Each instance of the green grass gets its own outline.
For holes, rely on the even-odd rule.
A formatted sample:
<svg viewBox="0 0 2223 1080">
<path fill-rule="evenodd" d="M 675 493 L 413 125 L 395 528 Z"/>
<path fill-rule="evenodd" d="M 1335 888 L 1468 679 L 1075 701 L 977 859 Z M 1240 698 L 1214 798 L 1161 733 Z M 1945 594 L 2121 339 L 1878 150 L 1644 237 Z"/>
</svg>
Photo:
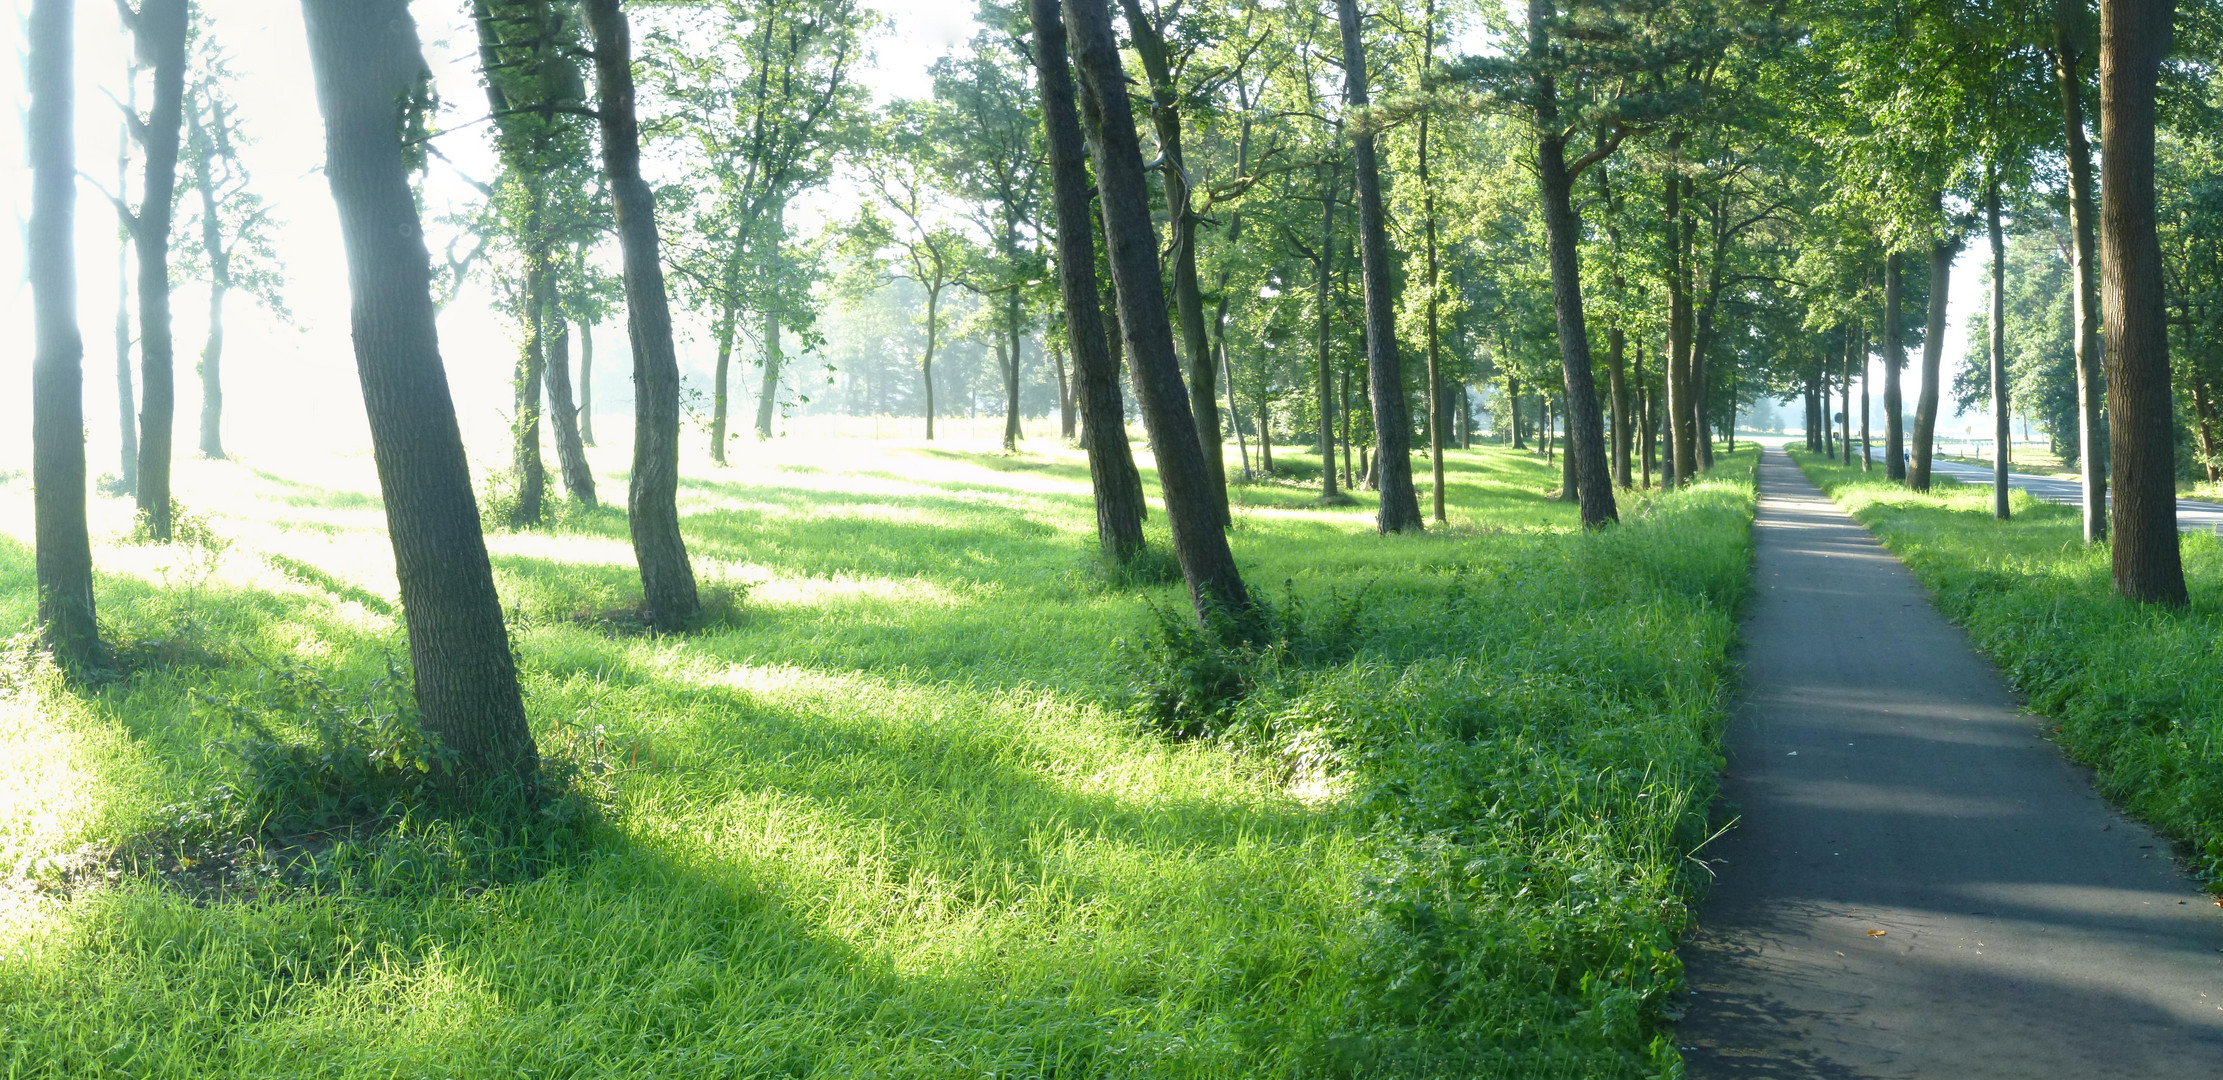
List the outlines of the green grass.
<svg viewBox="0 0 2223 1080">
<path fill-rule="evenodd" d="M 1870 474 L 1793 453 L 1806 474 L 1854 514 L 1914 571 L 1944 611 L 2003 669 L 2073 757 L 2094 767 L 2105 795 L 2186 844 L 2194 868 L 2211 882 L 2223 882 L 2223 667 L 2223 547 L 2207 533 L 2187 534 L 2181 548 L 2193 603 L 2181 612 L 2135 604 L 2113 595 L 2109 549 L 2082 545 L 2080 508 L 2037 501 L 2019 490 L 2012 493 L 2010 521 L 1993 519 L 1990 487 L 1935 478 L 1932 494 L 1917 494 Z"/>
<path fill-rule="evenodd" d="M 237 772 L 211 745 L 232 733 L 215 699 L 254 699 L 286 663 L 363 696 L 404 652 L 379 508 L 361 458 L 287 463 L 285 476 L 181 460 L 178 488 L 225 542 L 216 550 L 129 545 L 129 505 L 97 501 L 99 600 L 110 639 L 132 645 L 136 674 L 88 691 L 14 664 L 0 694 L 0 1074 L 63 1077 L 1615 1077 L 1677 1074 L 1662 1024 L 1681 974 L 1674 953 L 1713 785 L 1728 650 L 1749 567 L 1750 453 L 1684 494 L 1624 499 L 1621 528 L 1582 534 L 1542 460 L 1495 449 L 1451 455 L 1452 527 L 1405 539 L 1374 536 L 1371 503 L 1321 510 L 1293 484 L 1240 487 L 1233 546 L 1259 592 L 1314 602 L 1365 587 L 1362 627 L 1350 662 L 1280 674 L 1240 707 L 1236 736 L 1168 743 L 1125 715 L 1133 678 L 1114 642 L 1138 637 L 1179 588 L 1107 589 L 1088 570 L 1093 523 L 1080 455 L 827 443 L 761 447 L 746 469 L 693 474 L 681 494 L 691 552 L 703 580 L 746 592 L 737 617 L 685 639 L 609 635 L 590 616 L 638 596 L 619 513 L 570 513 L 555 527 L 489 537 L 543 751 L 612 760 L 612 806 L 588 847 L 537 879 L 490 884 L 388 866 L 317 892 L 278 889 L 251 900 L 196 899 L 139 877 L 57 891 L 54 871 L 159 827 Z M 0 626 L 28 627 L 33 602 L 27 483 L 0 483 Z"/>
</svg>

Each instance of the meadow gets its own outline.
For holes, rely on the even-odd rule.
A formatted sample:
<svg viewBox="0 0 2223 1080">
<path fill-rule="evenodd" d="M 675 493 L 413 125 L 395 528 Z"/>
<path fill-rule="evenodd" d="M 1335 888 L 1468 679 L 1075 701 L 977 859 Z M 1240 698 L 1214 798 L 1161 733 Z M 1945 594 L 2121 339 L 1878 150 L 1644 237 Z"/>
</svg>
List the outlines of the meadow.
<svg viewBox="0 0 2223 1080">
<path fill-rule="evenodd" d="M 9 1077 L 1631 1077 L 1680 1075 L 1665 1029 L 1681 979 L 1674 949 L 1702 871 L 1737 607 L 1747 585 L 1753 500 L 1748 450 L 1684 493 L 1625 497 L 1619 528 L 1584 534 L 1542 459 L 1497 448 L 1450 454 L 1452 525 L 1413 538 L 1375 536 L 1371 503 L 1322 509 L 1302 475 L 1238 487 L 1232 543 L 1251 585 L 1327 651 L 1259 661 L 1252 689 L 1205 738 L 1169 738 L 1144 719 L 1152 626 L 1186 604 L 1177 584 L 1111 586 L 1096 569 L 1085 460 L 1073 450 L 827 440 L 751 445 L 736 468 L 686 476 L 680 504 L 698 575 L 723 598 L 718 619 L 688 636 L 648 636 L 610 617 L 639 595 L 621 511 L 565 509 L 546 528 L 489 535 L 536 736 L 548 761 L 578 777 L 591 811 L 559 844 L 503 873 L 444 858 L 439 843 L 356 850 L 344 839 L 223 857 L 311 860 L 313 874 L 195 876 L 208 849 L 175 841 L 253 785 L 235 749 L 245 729 L 314 747 L 317 722 L 369 725 L 404 694 L 391 557 L 367 457 L 179 463 L 184 543 L 133 543 L 127 501 L 95 500 L 97 591 L 116 669 L 94 685 L 67 686 L 17 637 L 0 682 L 0 1070 Z M 34 610 L 28 479 L 0 479 L 0 627 L 28 630 Z M 619 451 L 597 451 L 604 497 L 624 497 Z"/>
<path fill-rule="evenodd" d="M 2205 532 L 2185 534 L 2181 548 L 2192 603 L 2180 611 L 2133 603 L 2113 594 L 2109 548 L 2081 543 L 2080 510 L 2012 492 L 2010 521 L 1993 518 L 1991 488 L 1936 477 L 1930 494 L 1916 494 L 1881 477 L 1792 451 L 1804 472 L 1880 538 L 1928 587 L 1939 609 L 1966 629 L 1976 646 L 2001 667 L 2070 755 L 2094 768 L 2099 789 L 2122 807 L 2177 839 L 2188 862 L 2208 882 L 2223 889 L 2223 677 L 2214 661 L 2223 648 L 2223 544 Z"/>
</svg>

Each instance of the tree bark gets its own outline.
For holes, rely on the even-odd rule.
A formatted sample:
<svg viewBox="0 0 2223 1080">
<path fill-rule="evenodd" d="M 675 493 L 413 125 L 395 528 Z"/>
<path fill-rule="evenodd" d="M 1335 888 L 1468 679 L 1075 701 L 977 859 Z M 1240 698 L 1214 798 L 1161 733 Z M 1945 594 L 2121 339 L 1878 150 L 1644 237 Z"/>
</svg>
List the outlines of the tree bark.
<svg viewBox="0 0 2223 1080">
<path fill-rule="evenodd" d="M 1697 467 L 1694 394 L 1691 378 L 1693 316 L 1690 280 L 1690 233 L 1683 202 L 1683 181 L 1677 173 L 1665 176 L 1663 202 L 1669 251 L 1666 270 L 1669 293 L 1668 345 L 1664 359 L 1669 461 L 1663 463 L 1663 487 L 1670 471 L 1675 484 L 1687 482 Z M 1683 137 L 1679 132 L 1670 138 L 1670 154 L 1678 153 Z M 1813 440 L 1809 423 L 1809 450 Z"/>
<path fill-rule="evenodd" d="M 32 210 L 25 237 L 26 268 L 33 295 L 35 348 L 32 377 L 32 424 L 37 606 L 45 643 L 65 670 L 83 671 L 100 661 L 87 513 L 87 472 L 83 428 L 83 342 L 77 314 L 77 273 L 74 242 L 76 179 L 74 128 L 74 4 L 69 0 L 35 0 L 27 20 L 29 106 L 26 115 L 27 151 L 33 175 Z"/>
<path fill-rule="evenodd" d="M 643 580 L 646 614 L 651 625 L 667 631 L 683 628 L 699 612 L 699 599 L 676 508 L 679 431 L 679 375 L 661 259 L 653 195 L 640 175 L 638 125 L 631 62 L 630 30 L 619 0 L 583 0 L 582 5 L 595 45 L 599 122 L 622 256 L 634 367 L 636 426 L 629 498 L 629 526 Z"/>
<path fill-rule="evenodd" d="M 2156 89 L 2159 68 L 2171 45 L 2173 0 L 2101 0 L 2100 82 L 2102 123 L 2100 240 L 2112 477 L 2113 575 L 2118 594 L 2142 602 L 2182 607 L 2188 600 L 2177 533 L 2172 408 L 2163 268 L 2157 235 L 2154 185 Z"/>
<path fill-rule="evenodd" d="M 1994 518 L 2007 521 L 2010 516 L 2008 469 L 2011 446 L 2011 417 L 2004 334 L 2005 300 L 2005 249 L 2001 216 L 1999 179 L 1995 168 L 1987 177 L 1985 204 L 1991 258 L 1989 320 L 1990 385 L 1995 415 L 1994 481 Z"/>
<path fill-rule="evenodd" d="M 1375 433 L 1374 450 L 1379 494 L 1377 525 L 1381 534 L 1419 531 L 1423 526 L 1411 475 L 1410 448 L 1411 432 L 1394 319 L 1393 280 L 1375 137 L 1370 127 L 1350 127 L 1359 217 L 1359 237 L 1364 290 L 1369 381 Z M 1341 31 L 1347 107 L 1362 114 L 1370 104 L 1365 52 L 1355 0 L 1336 0 Z"/>
<path fill-rule="evenodd" d="M 1921 378 L 1912 438 L 1912 461 L 1907 484 L 1913 491 L 1929 491 L 1936 421 L 1939 407 L 1943 343 L 1947 319 L 1949 286 L 1952 267 L 1960 247 L 1958 238 L 1933 244 L 1929 255 L 1930 271 L 1928 317 L 1923 348 Z"/>
<path fill-rule="evenodd" d="M 581 318 L 578 325 L 581 354 L 579 377 L 579 388 L 580 408 L 579 412 L 581 439 L 584 446 L 597 446 L 593 428 L 593 362 L 594 358 L 593 329 L 591 321 Z"/>
<path fill-rule="evenodd" d="M 1859 333 L 1858 358 L 1856 362 L 1860 371 L 1861 399 L 1860 420 L 1861 428 L 1860 439 L 1861 467 L 1863 472 L 1872 472 L 1874 464 L 1873 460 L 1870 418 L 1870 379 L 1868 373 L 1868 337 L 1866 328 L 1862 327 Z"/>
<path fill-rule="evenodd" d="M 780 339 L 781 323 L 777 306 L 768 296 L 763 312 L 762 377 L 755 421 L 756 434 L 761 441 L 773 437 L 773 420 L 777 402 L 779 379 L 784 362 Z M 768 209 L 769 227 L 764 239 L 765 247 L 760 271 L 768 276 L 777 274 L 784 233 L 784 204 L 777 204 Z"/>
<path fill-rule="evenodd" d="M 2085 0 L 2056 0 L 2054 31 L 2054 74 L 2062 104 L 2068 186 L 2068 210 L 2073 236 L 2072 261 L 2075 283 L 2073 306 L 2083 532 L 2086 544 L 2104 541 L 2108 526 L 2107 474 L 2107 443 L 2101 431 L 2103 397 L 2101 321 L 2095 234 L 2096 202 L 2093 188 L 2091 152 L 2086 134 L 2081 74 L 2086 10 Z"/>
<path fill-rule="evenodd" d="M 1608 374 L 1612 429 L 1611 441 L 1612 469 L 1615 484 L 1623 490 L 1632 487 L 1631 462 L 1630 400 L 1626 374 L 1626 335 L 1618 325 L 1608 332 Z"/>
<path fill-rule="evenodd" d="M 1319 419 L 1319 440 L 1323 466 L 1321 472 L 1321 501 L 1336 502 L 1345 499 L 1337 487 L 1336 438 L 1335 423 L 1338 412 L 1333 396 L 1334 388 L 1331 348 L 1335 238 L 1335 206 L 1340 177 L 1340 160 L 1331 160 L 1320 167 L 1324 177 L 1321 189 L 1323 211 L 1316 283 L 1316 363 Z"/>
<path fill-rule="evenodd" d="M 739 313 L 735 297 L 730 292 L 722 305 L 716 326 L 717 348 L 713 377 L 711 435 L 711 455 L 714 465 L 727 466 L 727 431 L 730 397 L 730 371 Z"/>
<path fill-rule="evenodd" d="M 152 538 L 165 543 L 171 538 L 171 471 L 175 407 L 174 358 L 169 256 L 181 128 L 189 4 L 184 0 L 144 0 L 131 22 L 137 52 L 153 71 L 153 97 L 140 141 L 145 154 L 142 202 L 133 227 L 139 274 L 141 397 L 137 507 Z"/>
<path fill-rule="evenodd" d="M 1080 124 L 1059 0 L 1029 0 L 1028 12 L 1035 34 L 1035 57 L 1049 158 L 1060 295 L 1065 312 L 1066 343 L 1073 356 L 1075 397 L 1091 436 L 1087 447 L 1101 553 L 1114 566 L 1125 566 L 1144 546 L 1141 484 L 1124 427 L 1124 406 L 1118 386 L 1118 361 L 1110 350 L 1099 300 L 1086 142 Z"/>
<path fill-rule="evenodd" d="M 1098 120 L 1094 159 L 1110 263 L 1137 393 L 1154 448 L 1175 550 L 1197 615 L 1207 625 L 1225 619 L 1246 636 L 1255 631 L 1256 612 L 1233 559 L 1215 511 L 1215 494 L 1185 396 L 1165 305 L 1141 154 L 1116 41 L 1106 8 L 1084 1 L 1066 9 L 1065 16 L 1085 109 Z"/>
<path fill-rule="evenodd" d="M 528 220 L 524 294 L 519 304 L 527 330 L 514 378 L 513 471 L 517 485 L 517 497 L 509 524 L 513 527 L 535 526 L 542 521 L 546 484 L 546 471 L 542 453 L 541 406 L 546 361 L 540 298 L 546 291 L 546 250 L 540 223 L 541 210 L 535 206 Z"/>
<path fill-rule="evenodd" d="M 1567 448 L 1580 496 L 1582 524 L 1594 529 L 1619 520 L 1605 455 L 1601 413 L 1598 405 L 1581 292 L 1579 256 L 1580 225 L 1572 205 L 1571 190 L 1575 177 L 1569 173 L 1563 139 L 1544 137 L 1538 144 L 1538 172 L 1548 236 L 1553 298 L 1562 365 L 1567 423 Z"/>
<path fill-rule="evenodd" d="M 546 369 L 546 383 L 551 413 L 551 425 L 566 491 L 571 498 L 591 510 L 599 505 L 591 468 L 585 456 L 570 372 L 568 325 L 556 299 L 552 274 L 546 280 L 539 306 L 543 338 L 549 342 Z"/>
<path fill-rule="evenodd" d="M 459 429 L 438 346 L 428 258 L 409 178 L 403 126 L 413 110 L 429 109 L 431 80 L 405 0 L 303 0 L 310 55 L 327 134 L 327 176 L 339 213 L 349 272 L 354 345 L 396 564 L 419 704 L 425 728 L 455 754 L 460 780 L 468 784 L 507 777 L 529 779 L 537 769 L 537 752 L 523 712 L 517 676 L 485 547 Z"/>
<path fill-rule="evenodd" d="M 117 250 L 117 289 L 114 334 L 120 457 L 119 479 L 124 493 L 135 495 L 137 486 L 138 446 L 135 381 L 131 366 L 130 281 L 127 262 L 133 246 L 129 216 L 122 216 L 123 234 Z M 116 190 L 120 197 L 128 185 L 130 129 L 127 123 L 119 129 Z M 127 109 L 136 116 L 136 67 L 127 70 Z"/>
<path fill-rule="evenodd" d="M 938 344 L 940 288 L 930 288 L 928 294 L 927 329 L 927 341 L 921 364 L 921 375 L 924 394 L 925 416 L 925 440 L 930 441 L 934 440 L 935 414 L 936 410 L 932 366 Z"/>
<path fill-rule="evenodd" d="M 226 457 L 221 435 L 223 399 L 221 367 L 225 344 L 224 319 L 226 300 L 233 283 L 230 267 L 230 254 L 224 243 L 213 171 L 214 147 L 207 138 L 197 138 L 201 156 L 195 171 L 195 184 L 202 206 L 202 245 L 210 269 L 208 322 L 199 371 L 202 401 L 199 423 L 199 447 L 203 457 L 220 460 Z M 222 101 L 212 102 L 214 128 L 220 132 L 227 121 Z M 190 121 L 197 130 L 202 125 L 196 109 Z"/>
<path fill-rule="evenodd" d="M 1851 390 L 1853 382 L 1853 352 L 1854 334 L 1851 326 L 1846 326 L 1847 350 L 1841 367 L 1840 388 L 1839 430 L 1841 434 L 1842 464 L 1849 467 L 1853 450 L 1853 441 L 1851 433 Z M 1734 420 L 1731 424 L 1732 440 L 1731 450 L 1734 451 Z"/>
<path fill-rule="evenodd" d="M 1903 413 L 1902 371 L 1905 360 L 1903 338 L 1903 272 L 1901 266 L 1902 255 L 1894 250 L 1886 256 L 1883 361 L 1884 371 L 1883 406 L 1885 410 L 1886 477 L 1894 482 L 1905 482 L 1907 478 Z"/>
<path fill-rule="evenodd" d="M 1196 257 L 1197 218 L 1192 209 L 1191 178 L 1186 166 L 1178 88 L 1173 84 L 1168 46 L 1137 0 L 1119 0 L 1130 32 L 1130 39 L 1151 86 L 1153 124 L 1163 157 L 1162 176 L 1171 232 L 1170 254 L 1174 298 L 1180 324 L 1182 351 L 1188 361 L 1188 393 L 1206 468 L 1213 484 L 1216 513 L 1223 528 L 1230 522 L 1225 478 L 1223 437 L 1216 399 L 1217 375 L 1209 345 Z"/>
<path fill-rule="evenodd" d="M 1001 350 L 1005 357 L 1005 426 L 1003 436 L 1003 448 L 1008 452 L 1015 452 L 1024 436 L 1022 427 L 1020 377 L 1022 358 L 1021 299 L 1018 285 L 1014 283 L 1005 293 L 1005 342 Z M 1017 265 L 1016 226 L 1009 226 L 1007 230 L 1006 254 L 1010 265 Z"/>
</svg>

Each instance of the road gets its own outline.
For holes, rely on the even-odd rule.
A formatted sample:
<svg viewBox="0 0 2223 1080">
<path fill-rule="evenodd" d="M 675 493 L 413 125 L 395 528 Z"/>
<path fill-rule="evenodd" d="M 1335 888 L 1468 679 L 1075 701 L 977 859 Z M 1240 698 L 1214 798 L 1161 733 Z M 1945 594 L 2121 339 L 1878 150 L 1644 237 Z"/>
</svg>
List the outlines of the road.
<svg viewBox="0 0 2223 1080">
<path fill-rule="evenodd" d="M 2010 484 L 2044 501 L 2073 506 L 2082 506 L 2081 484 L 2077 479 L 2024 474 L 2009 471 Z M 2179 531 L 2203 531 L 2223 536 L 2223 504 L 2179 498 L 2177 505 L 2177 518 Z M 1934 475 L 1948 476 L 1966 483 L 1989 485 L 1994 478 L 1990 467 L 1933 459 L 1931 468 Z M 1881 449 L 1871 452 L 1879 466 L 1885 458 Z"/>
<path fill-rule="evenodd" d="M 1754 585 L 1742 625 L 1744 681 L 1729 734 L 1722 805 L 1739 823 L 1699 853 L 1717 876 L 1683 950 L 1691 996 L 1675 1034 L 1692 1080 L 1898 1078 L 1925 1080 L 2149 1080 L 2223 1077 L 2223 910 L 2172 862 L 2170 843 L 2110 807 L 2018 704 L 2000 673 L 1934 608 L 1913 575 L 1771 448 L 1760 466 Z"/>
</svg>

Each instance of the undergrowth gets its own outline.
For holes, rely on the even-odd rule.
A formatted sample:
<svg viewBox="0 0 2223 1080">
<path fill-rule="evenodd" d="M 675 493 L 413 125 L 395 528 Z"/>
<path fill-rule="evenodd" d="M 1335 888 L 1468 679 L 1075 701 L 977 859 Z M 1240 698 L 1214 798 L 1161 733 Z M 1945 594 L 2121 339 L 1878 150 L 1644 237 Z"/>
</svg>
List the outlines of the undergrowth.
<svg viewBox="0 0 2223 1080">
<path fill-rule="evenodd" d="M 2210 534 L 2186 534 L 2181 547 L 2192 603 L 2182 611 L 2132 603 L 2113 594 L 2109 547 L 2082 544 L 2080 509 L 2013 494 L 2009 522 L 1992 518 L 1991 488 L 1934 477 L 1932 493 L 1917 494 L 1875 475 L 1793 454 L 1804 471 L 1900 557 L 1932 593 L 1940 610 L 1967 630 L 1975 644 L 1999 665 L 2071 756 L 2095 768 L 2100 791 L 2132 813 L 2182 841 L 2195 872 L 2223 892 L 2223 672 L 2214 661 L 2223 650 L 2223 546 Z"/>
</svg>

